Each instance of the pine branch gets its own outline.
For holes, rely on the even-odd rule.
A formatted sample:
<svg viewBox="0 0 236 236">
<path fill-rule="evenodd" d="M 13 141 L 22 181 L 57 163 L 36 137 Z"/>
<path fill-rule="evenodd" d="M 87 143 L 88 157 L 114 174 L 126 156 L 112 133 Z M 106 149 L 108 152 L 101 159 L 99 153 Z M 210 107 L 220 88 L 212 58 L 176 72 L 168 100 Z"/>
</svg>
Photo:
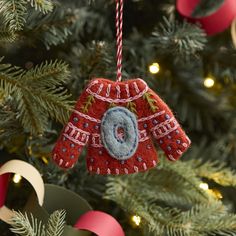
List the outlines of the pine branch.
<svg viewBox="0 0 236 236">
<path fill-rule="evenodd" d="M 16 40 L 17 36 L 15 33 L 6 28 L 0 28 L 0 42 L 6 42 L 11 43 Z"/>
<path fill-rule="evenodd" d="M 202 29 L 196 25 L 185 22 L 181 24 L 174 20 L 169 20 L 166 18 L 164 18 L 163 21 L 153 34 L 153 36 L 150 40 L 151 44 L 162 52 L 173 54 L 181 58 L 187 58 L 190 56 L 195 56 L 198 52 L 203 50 L 206 42 L 206 35 Z"/>
<path fill-rule="evenodd" d="M 227 233 L 230 235 L 236 232 L 236 216 L 229 213 L 227 207 L 224 206 L 223 203 L 212 196 L 206 191 L 202 191 L 199 186 L 201 179 L 197 176 L 199 172 L 203 171 L 209 166 L 212 174 L 214 170 L 219 173 L 219 169 L 213 169 L 209 164 L 204 167 L 203 169 L 201 165 L 194 165 L 190 163 L 179 162 L 174 164 L 164 160 L 162 160 L 158 168 L 141 175 L 136 175 L 121 177 L 111 177 L 108 179 L 107 190 L 104 197 L 114 201 L 130 214 L 135 214 L 140 216 L 144 222 L 143 227 L 146 235 L 206 235 L 214 235 L 214 233 Z"/>
<path fill-rule="evenodd" d="M 50 217 L 48 221 L 47 228 L 46 232 L 47 236 L 61 236 L 63 234 L 65 223 L 66 212 L 63 210 L 59 210 L 61 211 L 55 211 Z"/>
<path fill-rule="evenodd" d="M 25 22 L 25 18 L 27 10 L 25 4 L 26 6 L 26 4 L 25 0 L 1 0 L 0 3 L 0 8 L 4 19 L 3 23 L 10 31 L 14 31 L 13 32 L 22 30 Z"/>
<path fill-rule="evenodd" d="M 16 105 L 18 113 L 17 119 L 20 121 L 24 129 L 34 135 L 42 134 L 46 129 L 48 123 L 47 120 L 49 116 L 63 122 L 68 118 L 72 106 L 72 102 L 68 100 L 69 96 L 66 90 L 64 90 L 60 87 L 56 88 L 68 79 L 69 72 L 65 63 L 56 61 L 54 62 L 46 63 L 28 71 L 25 71 L 19 68 L 4 64 L 0 64 L 0 88 L 4 93 L 6 97 L 11 97 Z"/>
<path fill-rule="evenodd" d="M 21 236 L 62 236 L 62 235 L 64 231 L 65 222 L 65 218 L 66 214 L 64 210 L 59 210 L 54 212 L 53 212 L 48 219 L 47 228 L 43 225 L 41 221 L 40 221 L 31 214 L 30 215 L 30 219 L 27 214 L 27 213 L 23 214 L 20 212 L 13 212 L 15 213 L 13 218 L 12 218 L 10 223 L 12 228 L 10 228 L 11 232 L 12 232 Z"/>
<path fill-rule="evenodd" d="M 38 10 L 44 13 L 44 14 L 52 11 L 53 9 L 53 3 L 49 0 L 28 0 L 26 1 L 30 2 L 31 6 L 35 8 L 35 10 Z"/>
<path fill-rule="evenodd" d="M 68 78 L 68 76 L 70 73 L 68 69 L 68 65 L 64 62 L 62 61 L 57 60 L 53 61 L 47 61 L 25 72 L 22 79 L 26 81 L 24 82 L 29 84 L 33 83 L 35 87 L 36 88 L 41 87 L 39 88 L 44 88 L 45 86 L 49 87 L 61 85 L 61 83 L 65 83 Z"/>
<path fill-rule="evenodd" d="M 11 232 L 12 232 L 21 236 L 45 236 L 45 227 L 46 226 L 42 225 L 42 222 L 37 220 L 38 219 L 34 218 L 32 214 L 30 214 L 30 219 L 27 214 L 23 214 L 19 212 L 15 212 L 15 214 L 11 221 L 11 224 L 12 228 L 10 228 Z"/>
<path fill-rule="evenodd" d="M 34 12 L 27 17 L 26 33 L 28 34 L 32 34 L 34 39 L 38 40 L 43 42 L 47 49 L 50 49 L 50 47 L 55 46 L 61 43 L 64 43 L 72 33 L 71 30 L 76 21 L 78 17 L 78 12 L 73 12 L 75 11 L 69 12 L 67 11 L 63 8 L 59 6 L 56 6 L 54 10 L 46 15 L 43 15 L 37 12 Z"/>
<path fill-rule="evenodd" d="M 192 164 L 192 168 L 196 168 L 196 173 L 199 177 L 206 178 L 210 180 L 212 180 L 218 184 L 222 185 L 223 186 L 232 186 L 236 187 L 236 175 L 235 171 L 234 171 L 228 167 L 223 163 L 221 163 L 217 161 L 208 161 L 204 163 L 202 163 L 198 161 L 190 161 L 192 162 L 188 162 L 191 166 Z"/>
</svg>

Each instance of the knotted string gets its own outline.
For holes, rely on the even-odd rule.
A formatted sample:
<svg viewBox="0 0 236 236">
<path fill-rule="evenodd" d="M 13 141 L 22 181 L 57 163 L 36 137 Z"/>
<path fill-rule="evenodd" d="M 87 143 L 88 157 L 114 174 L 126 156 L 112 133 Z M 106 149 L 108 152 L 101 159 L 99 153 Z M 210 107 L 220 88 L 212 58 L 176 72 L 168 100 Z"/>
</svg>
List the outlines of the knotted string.
<svg viewBox="0 0 236 236">
<path fill-rule="evenodd" d="M 123 0 L 116 0 L 116 31 L 117 49 L 117 79 L 116 79 L 119 83 L 122 79 L 122 55 L 123 39 L 122 41 L 123 33 L 123 7 L 124 3 Z"/>
</svg>

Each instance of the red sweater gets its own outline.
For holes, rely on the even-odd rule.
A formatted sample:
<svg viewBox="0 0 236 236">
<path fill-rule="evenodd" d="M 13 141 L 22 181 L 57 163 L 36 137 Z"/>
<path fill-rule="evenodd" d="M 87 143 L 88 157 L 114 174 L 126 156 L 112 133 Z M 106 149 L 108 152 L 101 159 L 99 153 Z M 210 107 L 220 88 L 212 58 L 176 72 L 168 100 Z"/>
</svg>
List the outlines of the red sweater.
<svg viewBox="0 0 236 236">
<path fill-rule="evenodd" d="M 72 168 L 76 162 L 84 146 L 88 144 L 87 161 L 88 171 L 99 174 L 128 174 L 138 172 L 145 171 L 157 165 L 157 154 L 151 137 L 153 137 L 165 153 L 168 159 L 172 161 L 177 160 L 190 145 L 190 141 L 176 120 L 168 106 L 161 100 L 159 96 L 150 89 L 144 81 L 140 79 L 136 79 L 120 82 L 116 82 L 105 79 L 94 79 L 88 85 L 78 100 L 73 113 L 58 140 L 53 151 L 53 159 L 61 168 Z"/>
</svg>

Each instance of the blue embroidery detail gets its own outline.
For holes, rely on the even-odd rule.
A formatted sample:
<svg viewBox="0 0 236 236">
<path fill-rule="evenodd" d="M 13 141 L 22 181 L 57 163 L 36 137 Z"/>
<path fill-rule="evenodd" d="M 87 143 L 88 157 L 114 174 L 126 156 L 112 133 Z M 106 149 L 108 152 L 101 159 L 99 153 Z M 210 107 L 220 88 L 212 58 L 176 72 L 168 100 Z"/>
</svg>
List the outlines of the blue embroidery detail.
<svg viewBox="0 0 236 236">
<path fill-rule="evenodd" d="M 165 116 L 166 119 L 170 119 L 170 117 L 167 113 Z"/>
<path fill-rule="evenodd" d="M 72 148 L 76 146 L 72 143 L 71 145 L 70 143 L 70 147 L 72 147 Z"/>
<path fill-rule="evenodd" d="M 76 117 L 74 117 L 73 120 L 74 122 L 78 122 L 78 118 Z"/>
<path fill-rule="evenodd" d="M 64 148 L 62 150 L 63 152 L 67 152 L 65 151 L 68 149 Z"/>
<path fill-rule="evenodd" d="M 142 157 L 137 157 L 137 160 L 140 162 L 142 162 Z"/>
<path fill-rule="evenodd" d="M 84 123 L 83 126 L 85 128 L 86 128 L 90 125 L 88 123 Z"/>
<path fill-rule="evenodd" d="M 152 122 L 154 126 L 155 125 L 159 123 L 158 122 L 155 118 Z"/>
<path fill-rule="evenodd" d="M 102 142 L 104 146 L 110 155 L 114 158 L 120 160 L 126 160 L 134 155 L 138 146 L 138 129 L 137 120 L 134 114 L 127 109 L 123 107 L 113 107 L 107 111 L 104 115 L 102 119 L 101 126 L 101 136 Z M 124 138 L 118 137 L 118 130 L 119 128 L 123 129 L 124 133 L 123 132 Z"/>
<path fill-rule="evenodd" d="M 73 159 L 74 157 L 74 155 L 71 155 L 70 158 Z"/>
<path fill-rule="evenodd" d="M 96 129 L 99 129 L 99 127 L 100 126 L 96 125 L 95 124 L 94 129 L 98 130 Z"/>
</svg>

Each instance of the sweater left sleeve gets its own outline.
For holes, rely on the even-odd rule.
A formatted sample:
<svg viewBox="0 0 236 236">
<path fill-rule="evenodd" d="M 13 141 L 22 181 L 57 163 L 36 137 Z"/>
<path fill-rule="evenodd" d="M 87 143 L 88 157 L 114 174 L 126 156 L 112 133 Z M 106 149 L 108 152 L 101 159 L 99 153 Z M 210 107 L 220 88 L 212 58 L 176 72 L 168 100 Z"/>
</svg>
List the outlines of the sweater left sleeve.
<svg viewBox="0 0 236 236">
<path fill-rule="evenodd" d="M 83 147 L 87 144 L 90 136 L 90 121 L 86 118 L 87 116 L 80 111 L 83 104 L 87 97 L 85 90 L 78 100 L 73 113 L 71 115 L 68 122 L 63 129 L 58 139 L 52 152 L 53 161 L 54 160 L 58 166 L 64 169 L 72 168 L 77 161 L 79 156 L 82 151 Z"/>
<path fill-rule="evenodd" d="M 153 117 L 150 121 L 150 129 L 152 134 L 157 141 L 159 145 L 166 155 L 169 160 L 174 161 L 178 160 L 182 155 L 189 147 L 191 143 L 190 139 L 188 137 L 183 130 L 178 122 L 175 118 L 172 112 L 165 102 L 155 93 L 151 89 L 149 92 L 152 98 L 155 102 L 156 108 L 157 108 L 156 112 Z"/>
</svg>

